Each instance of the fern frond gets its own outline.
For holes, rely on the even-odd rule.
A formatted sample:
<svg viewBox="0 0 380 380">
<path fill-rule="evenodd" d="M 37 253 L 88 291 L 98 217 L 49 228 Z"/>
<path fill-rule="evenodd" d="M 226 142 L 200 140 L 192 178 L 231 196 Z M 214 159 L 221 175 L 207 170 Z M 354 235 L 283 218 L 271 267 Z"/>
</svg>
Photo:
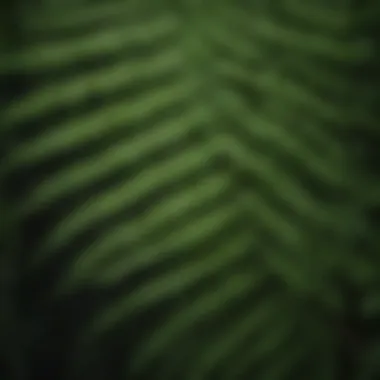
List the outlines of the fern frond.
<svg viewBox="0 0 380 380">
<path fill-rule="evenodd" d="M 354 121 L 367 116 L 365 107 L 347 95 L 357 83 L 352 70 L 372 56 L 372 44 L 360 36 L 351 38 L 351 13 L 347 5 L 313 5 L 291 0 L 260 5 L 223 1 L 208 5 L 195 1 L 148 3 L 112 1 L 106 4 L 41 6 L 26 10 L 19 21 L 26 39 L 2 59 L 0 70 L 7 75 L 22 75 L 28 82 L 4 112 L 5 133 L 16 143 L 8 150 L 4 168 L 19 229 L 24 236 L 20 249 L 25 278 L 34 280 L 52 265 L 61 265 L 44 296 L 48 302 L 88 287 L 118 289 L 118 295 L 92 317 L 80 332 L 67 378 L 77 377 L 83 362 L 74 356 L 92 345 L 100 345 L 103 337 L 145 315 L 159 311 L 161 317 L 134 341 L 130 360 L 125 359 L 128 376 L 155 372 L 155 379 L 247 379 L 278 380 L 298 377 L 319 380 L 336 379 L 338 368 L 336 356 L 340 342 L 331 320 L 342 311 L 343 297 L 336 285 L 336 276 L 347 272 L 346 255 L 350 256 L 363 211 L 356 158 L 344 140 Z M 322 312 L 308 311 L 310 303 Z"/>
</svg>

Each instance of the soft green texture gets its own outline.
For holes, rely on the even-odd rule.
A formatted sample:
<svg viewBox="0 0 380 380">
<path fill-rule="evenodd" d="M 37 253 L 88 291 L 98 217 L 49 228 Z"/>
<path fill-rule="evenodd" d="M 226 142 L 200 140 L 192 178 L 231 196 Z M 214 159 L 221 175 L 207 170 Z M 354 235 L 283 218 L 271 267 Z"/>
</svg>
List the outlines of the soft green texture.
<svg viewBox="0 0 380 380">
<path fill-rule="evenodd" d="M 28 371 L 28 349 L 21 344 L 8 352 L 7 342 L 23 338 L 18 329 L 18 296 L 38 278 L 42 285 L 48 269 L 55 265 L 55 278 L 49 280 L 42 308 L 69 294 L 78 294 L 84 289 L 119 289 L 113 297 L 86 320 L 73 342 L 63 379 L 115 379 L 97 370 L 104 337 L 121 328 L 112 341 L 132 339 L 118 379 L 142 379 L 142 373 L 154 380 L 297 380 L 376 380 L 380 374 L 380 344 L 375 333 L 359 349 L 350 337 L 362 333 L 351 329 L 351 312 L 364 325 L 367 317 L 375 321 L 380 311 L 379 266 L 376 221 L 369 220 L 369 212 L 377 206 L 378 178 L 366 158 L 377 137 L 377 54 L 375 27 L 379 6 L 338 1 L 278 0 L 274 1 L 122 0 L 73 2 L 63 1 L 17 2 L 2 12 L 9 15 L 0 69 L 9 81 L 8 94 L 1 115 L 3 158 L 1 164 L 3 217 L 1 258 L 9 276 L 2 292 L 7 314 L 1 321 L 1 331 L 14 331 L 14 337 L 3 340 L 4 351 Z M 347 288 L 359 293 L 358 305 Z M 112 343 L 103 350 L 117 350 Z M 344 376 L 343 367 L 354 368 Z M 130 332 L 143 330 L 131 339 Z M 346 310 L 351 300 L 355 310 Z M 127 333 L 119 326 L 131 326 Z"/>
</svg>

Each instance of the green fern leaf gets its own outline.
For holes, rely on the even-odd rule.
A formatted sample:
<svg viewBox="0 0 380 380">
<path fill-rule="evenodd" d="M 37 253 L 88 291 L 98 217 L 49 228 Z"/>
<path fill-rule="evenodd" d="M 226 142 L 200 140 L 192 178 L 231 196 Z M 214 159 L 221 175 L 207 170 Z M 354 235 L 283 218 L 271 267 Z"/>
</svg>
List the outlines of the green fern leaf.
<svg viewBox="0 0 380 380">
<path fill-rule="evenodd" d="M 80 378 L 87 359 L 77 358 L 85 351 L 91 356 L 91 347 L 100 347 L 105 337 L 147 315 L 156 322 L 148 324 L 133 344 L 129 360 L 125 359 L 124 377 L 154 374 L 154 379 L 239 379 L 284 380 L 298 376 L 316 380 L 337 379 L 339 366 L 336 356 L 340 343 L 333 320 L 341 316 L 344 298 L 335 281 L 340 275 L 359 282 L 374 274 L 366 260 L 359 267 L 353 246 L 364 213 L 358 162 L 345 138 L 355 121 L 372 117 L 365 104 L 348 95 L 357 84 L 352 70 L 372 58 L 374 45 L 360 35 L 349 37 L 354 26 L 349 5 L 337 3 L 335 11 L 323 3 L 314 5 L 292 0 L 262 4 L 225 1 L 205 4 L 198 1 L 168 1 L 153 3 L 114 0 L 107 3 L 23 6 L 18 21 L 23 39 L 1 59 L 0 71 L 14 79 L 21 75 L 26 82 L 3 111 L 4 136 L 12 142 L 5 155 L 3 171 L 16 232 L 24 235 L 11 262 L 22 259 L 21 282 L 27 287 L 52 266 L 60 267 L 43 296 L 46 304 L 86 289 L 118 289 L 118 294 L 89 318 L 74 340 L 66 378 Z M 378 309 L 377 302 L 367 301 Z"/>
</svg>

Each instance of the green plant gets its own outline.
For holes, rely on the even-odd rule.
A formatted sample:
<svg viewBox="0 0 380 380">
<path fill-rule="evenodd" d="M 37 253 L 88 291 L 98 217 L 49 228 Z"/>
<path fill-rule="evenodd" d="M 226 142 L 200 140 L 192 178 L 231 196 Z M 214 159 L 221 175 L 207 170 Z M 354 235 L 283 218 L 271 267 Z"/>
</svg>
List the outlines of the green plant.
<svg viewBox="0 0 380 380">
<path fill-rule="evenodd" d="M 297 378 L 315 380 L 372 380 L 380 376 L 376 322 L 379 310 L 377 219 L 378 176 L 369 158 L 376 154 L 377 128 L 377 61 L 375 5 L 336 2 L 310 4 L 300 1 L 231 2 L 113 0 L 106 2 L 15 2 L 2 12 L 8 40 L 4 39 L 1 71 L 8 87 L 2 114 L 2 199 L 3 204 L 2 259 L 8 275 L 1 289 L 5 315 L 0 325 L 5 337 L 2 343 L 10 378 L 123 379 L 237 380 L 242 379 L 281 380 Z"/>
</svg>

